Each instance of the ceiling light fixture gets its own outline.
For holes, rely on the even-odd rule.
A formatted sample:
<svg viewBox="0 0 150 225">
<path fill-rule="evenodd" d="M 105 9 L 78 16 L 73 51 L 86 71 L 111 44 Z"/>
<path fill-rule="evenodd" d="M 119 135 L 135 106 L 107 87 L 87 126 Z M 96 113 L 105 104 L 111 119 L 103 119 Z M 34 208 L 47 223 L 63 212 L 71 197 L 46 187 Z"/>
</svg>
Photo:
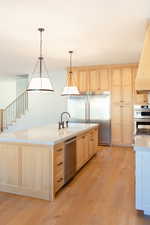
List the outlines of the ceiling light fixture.
<svg viewBox="0 0 150 225">
<path fill-rule="evenodd" d="M 80 94 L 78 89 L 77 86 L 71 86 L 67 85 L 69 86 L 65 86 L 62 94 L 63 96 L 70 95 L 79 95 Z M 70 77 L 68 77 L 71 84 L 72 84 L 73 79 L 72 68 L 72 57 L 73 51 L 69 51 L 70 57 L 70 62 L 69 75 L 68 76 Z"/>
<path fill-rule="evenodd" d="M 40 33 L 40 56 L 38 57 L 38 61 L 35 66 L 35 68 L 33 72 L 34 74 L 39 63 L 39 75 L 41 76 L 32 78 L 27 89 L 27 91 L 42 91 L 40 92 L 54 91 L 54 88 L 53 90 L 52 85 L 49 78 L 48 73 L 45 62 L 44 63 L 44 58 L 42 54 L 42 46 L 43 42 L 42 37 L 42 33 L 43 33 L 45 29 L 43 28 L 39 28 L 38 30 Z M 43 64 L 46 72 L 46 76 L 42 76 L 43 74 Z"/>
</svg>

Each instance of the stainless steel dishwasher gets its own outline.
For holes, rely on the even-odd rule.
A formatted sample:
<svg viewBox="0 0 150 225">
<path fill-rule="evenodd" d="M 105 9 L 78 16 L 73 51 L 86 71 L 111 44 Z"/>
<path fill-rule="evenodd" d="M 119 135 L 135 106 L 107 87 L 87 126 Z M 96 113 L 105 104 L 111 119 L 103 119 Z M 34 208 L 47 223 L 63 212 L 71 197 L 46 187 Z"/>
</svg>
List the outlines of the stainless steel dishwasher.
<svg viewBox="0 0 150 225">
<path fill-rule="evenodd" d="M 71 138 L 66 141 L 65 140 L 64 156 L 64 183 L 66 183 L 75 175 L 76 171 L 76 137 L 72 137 L 74 138 Z"/>
</svg>

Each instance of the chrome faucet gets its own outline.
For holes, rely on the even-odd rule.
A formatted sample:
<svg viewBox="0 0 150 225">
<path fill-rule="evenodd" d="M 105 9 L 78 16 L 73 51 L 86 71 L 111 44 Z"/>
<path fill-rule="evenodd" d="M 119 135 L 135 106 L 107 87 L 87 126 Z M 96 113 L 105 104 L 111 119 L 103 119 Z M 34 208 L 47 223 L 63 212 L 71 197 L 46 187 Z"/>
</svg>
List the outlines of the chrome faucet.
<svg viewBox="0 0 150 225">
<path fill-rule="evenodd" d="M 63 120 L 63 117 L 66 113 L 70 119 L 71 115 L 67 112 L 62 112 L 60 117 L 59 128 L 59 129 L 64 128 L 65 128 L 65 122 L 66 122 L 66 127 L 68 127 L 69 118 L 67 121 L 66 121 Z"/>
</svg>

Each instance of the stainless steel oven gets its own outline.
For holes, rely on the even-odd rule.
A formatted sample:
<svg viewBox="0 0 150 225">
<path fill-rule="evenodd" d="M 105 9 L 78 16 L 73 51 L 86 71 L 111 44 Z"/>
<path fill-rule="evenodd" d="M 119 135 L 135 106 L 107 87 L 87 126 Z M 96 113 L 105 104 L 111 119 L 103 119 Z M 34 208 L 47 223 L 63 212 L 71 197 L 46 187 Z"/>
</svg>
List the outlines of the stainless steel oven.
<svg viewBox="0 0 150 225">
<path fill-rule="evenodd" d="M 134 108 L 134 118 L 137 119 L 150 119 L 150 105 L 135 105 Z"/>
<path fill-rule="evenodd" d="M 134 134 L 137 135 L 150 135 L 150 105 L 135 105 L 134 108 Z"/>
</svg>

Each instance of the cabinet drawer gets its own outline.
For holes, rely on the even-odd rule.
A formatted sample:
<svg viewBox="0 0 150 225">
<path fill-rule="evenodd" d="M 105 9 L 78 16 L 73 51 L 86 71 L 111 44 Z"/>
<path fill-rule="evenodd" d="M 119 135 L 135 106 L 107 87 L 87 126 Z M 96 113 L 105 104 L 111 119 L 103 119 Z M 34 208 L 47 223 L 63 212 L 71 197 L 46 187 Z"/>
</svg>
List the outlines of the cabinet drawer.
<svg viewBox="0 0 150 225">
<path fill-rule="evenodd" d="M 57 192 L 64 184 L 64 176 L 60 174 L 59 175 L 55 177 L 55 192 Z"/>
<path fill-rule="evenodd" d="M 54 148 L 54 159 L 56 163 L 57 164 L 61 162 L 64 162 L 64 144 L 63 143 L 56 145 Z"/>
<path fill-rule="evenodd" d="M 64 172 L 64 162 L 59 162 L 61 163 L 55 164 L 55 176 L 56 176 L 61 173 L 63 176 Z"/>
<path fill-rule="evenodd" d="M 64 163 L 64 154 L 60 154 L 60 155 L 55 156 L 55 166 L 59 166 L 60 164 Z"/>
</svg>

